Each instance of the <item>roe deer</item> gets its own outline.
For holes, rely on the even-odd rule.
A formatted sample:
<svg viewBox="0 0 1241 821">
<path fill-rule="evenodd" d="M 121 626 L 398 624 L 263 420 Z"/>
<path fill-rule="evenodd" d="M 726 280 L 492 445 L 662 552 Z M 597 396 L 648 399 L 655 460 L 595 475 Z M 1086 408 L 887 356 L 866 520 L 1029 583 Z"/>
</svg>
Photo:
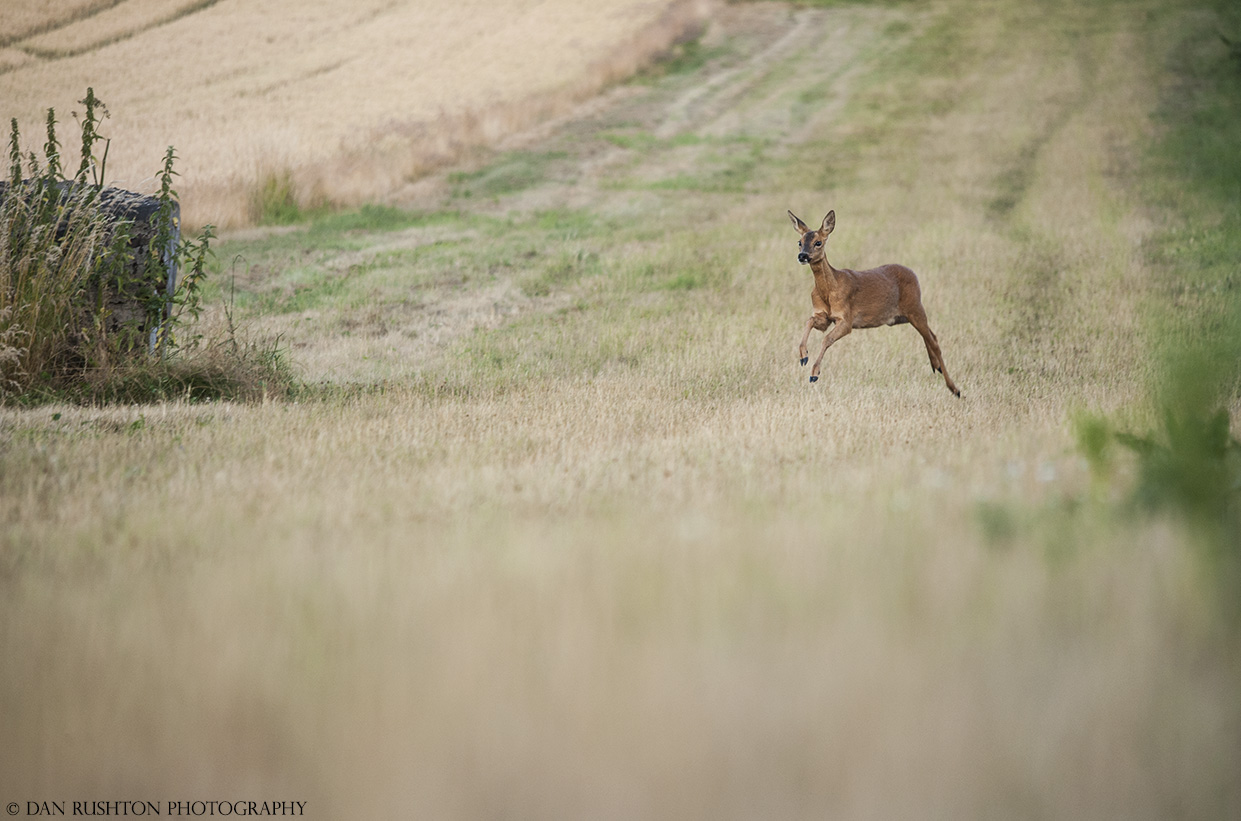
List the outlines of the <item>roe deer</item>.
<svg viewBox="0 0 1241 821">
<path fill-rule="evenodd" d="M 827 332 L 818 358 L 815 362 L 809 380 L 812 384 L 818 380 L 824 355 L 832 344 L 855 329 L 910 323 L 920 333 L 925 343 L 933 372 L 938 371 L 943 377 L 949 390 L 959 398 L 961 393 L 946 372 L 937 338 L 930 328 L 921 302 L 920 287 L 915 273 L 904 265 L 890 264 L 867 270 L 835 269 L 826 259 L 824 246 L 835 225 L 834 209 L 826 215 L 820 228 L 814 231 L 789 210 L 789 216 L 801 238 L 797 257 L 799 264 L 810 264 L 814 278 L 814 287 L 811 294 L 813 310 L 799 347 L 800 364 L 804 366 L 808 360 L 807 345 L 812 328 Z"/>
</svg>

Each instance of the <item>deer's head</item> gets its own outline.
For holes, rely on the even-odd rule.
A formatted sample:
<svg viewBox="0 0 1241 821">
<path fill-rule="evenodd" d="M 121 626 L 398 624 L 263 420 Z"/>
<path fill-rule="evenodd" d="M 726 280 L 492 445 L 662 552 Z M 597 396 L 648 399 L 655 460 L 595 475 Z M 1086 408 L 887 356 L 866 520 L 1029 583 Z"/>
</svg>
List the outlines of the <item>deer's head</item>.
<svg viewBox="0 0 1241 821">
<path fill-rule="evenodd" d="M 833 209 L 825 217 L 821 226 L 818 230 L 812 230 L 799 218 L 789 210 L 788 214 L 801 239 L 797 259 L 800 264 L 813 264 L 822 260 L 828 236 L 835 228 L 835 217 Z"/>
</svg>

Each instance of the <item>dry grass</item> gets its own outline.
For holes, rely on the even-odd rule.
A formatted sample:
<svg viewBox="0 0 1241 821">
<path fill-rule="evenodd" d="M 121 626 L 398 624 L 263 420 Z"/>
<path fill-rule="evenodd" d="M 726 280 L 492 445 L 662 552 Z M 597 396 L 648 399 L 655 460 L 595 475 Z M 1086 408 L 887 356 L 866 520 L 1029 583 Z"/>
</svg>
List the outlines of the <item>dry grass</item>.
<svg viewBox="0 0 1241 821">
<path fill-rule="evenodd" d="M 307 5 L 286 0 L 161 3 L 132 0 L 78 21 L 58 4 L 45 9 L 49 20 L 65 23 L 34 37 L 16 40 L 0 59 L 11 68 L 0 75 L 3 117 L 16 116 L 28 133 L 51 105 L 65 118 L 90 85 L 114 113 L 106 132 L 113 140 L 109 164 L 111 180 L 134 189 L 145 190 L 167 145 L 175 145 L 181 158 L 181 192 L 189 224 L 235 225 L 251 221 L 250 192 L 270 174 L 292 173 L 301 203 L 354 202 L 377 197 L 434 166 L 567 107 L 643 65 L 696 25 L 704 12 L 700 0 L 617 0 L 604 4 L 518 0 L 499 7 L 482 1 L 392 2 L 369 0 Z"/>
<path fill-rule="evenodd" d="M 309 801 L 310 817 L 1031 817 L 1220 818 L 1237 813 L 1241 662 L 1188 530 L 1170 520 L 1123 516 L 1074 450 L 1069 419 L 1082 407 L 1139 413 L 1150 374 L 1143 325 L 1158 275 L 1141 249 L 1161 215 L 1136 172 L 1170 52 L 1188 18 L 1155 6 L 1010 3 L 975 16 L 970 5 L 816 10 L 728 6 L 705 42 L 725 51 L 709 68 L 626 90 L 529 151 L 495 161 L 532 184 L 517 187 L 482 167 L 441 179 L 444 210 L 390 231 L 313 228 L 236 240 L 221 250 L 248 259 L 239 281 L 248 323 L 286 337 L 308 380 L 335 385 L 285 403 L 0 411 L 0 649 L 0 704 L 0 798 L 275 796 Z M 927 311 L 964 400 L 950 397 L 909 327 L 855 332 L 831 350 L 813 387 L 794 357 L 811 290 L 783 209 L 811 218 L 838 212 L 829 259 L 852 268 L 900 260 L 920 272 Z"/>
</svg>

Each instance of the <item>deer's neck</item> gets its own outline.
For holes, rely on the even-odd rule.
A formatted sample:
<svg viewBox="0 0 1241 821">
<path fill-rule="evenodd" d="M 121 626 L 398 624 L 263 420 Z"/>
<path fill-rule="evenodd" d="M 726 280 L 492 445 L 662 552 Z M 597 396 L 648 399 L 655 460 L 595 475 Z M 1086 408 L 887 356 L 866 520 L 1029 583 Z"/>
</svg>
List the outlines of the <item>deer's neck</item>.
<svg viewBox="0 0 1241 821">
<path fill-rule="evenodd" d="M 817 261 L 810 263 L 816 284 L 822 293 L 827 294 L 830 290 L 834 290 L 840 279 L 840 272 L 832 267 L 824 255 Z"/>
</svg>

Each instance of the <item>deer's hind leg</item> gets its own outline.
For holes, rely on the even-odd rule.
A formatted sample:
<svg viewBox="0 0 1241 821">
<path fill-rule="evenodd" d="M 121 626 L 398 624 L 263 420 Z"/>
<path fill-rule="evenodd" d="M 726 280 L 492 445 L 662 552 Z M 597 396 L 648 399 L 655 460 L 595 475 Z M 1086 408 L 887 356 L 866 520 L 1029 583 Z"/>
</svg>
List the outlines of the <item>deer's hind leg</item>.
<svg viewBox="0 0 1241 821">
<path fill-rule="evenodd" d="M 924 310 L 920 306 L 915 310 L 909 311 L 906 315 L 911 325 L 919 332 L 925 343 L 933 372 L 937 371 L 942 375 L 948 388 L 955 396 L 960 397 L 960 392 L 947 373 L 937 338 L 929 326 Z"/>
</svg>

